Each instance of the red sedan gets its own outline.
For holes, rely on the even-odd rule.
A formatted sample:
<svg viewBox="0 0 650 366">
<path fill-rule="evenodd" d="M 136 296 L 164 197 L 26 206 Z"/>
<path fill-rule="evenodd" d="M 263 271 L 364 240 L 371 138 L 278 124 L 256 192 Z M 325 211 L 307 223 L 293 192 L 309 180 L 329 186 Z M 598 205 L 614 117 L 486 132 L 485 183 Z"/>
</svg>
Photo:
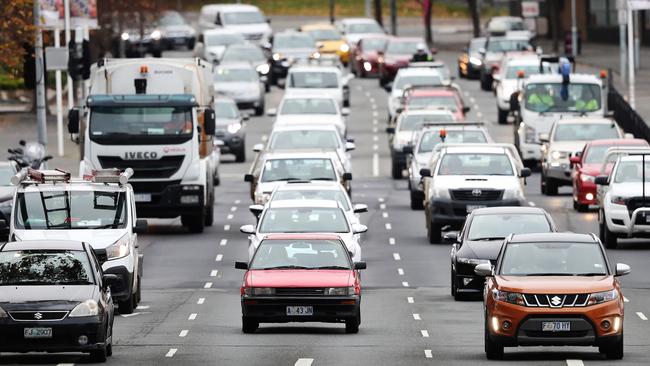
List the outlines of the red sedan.
<svg viewBox="0 0 650 366">
<path fill-rule="evenodd" d="M 580 212 L 588 210 L 590 206 L 598 204 L 597 197 L 597 187 L 594 181 L 596 176 L 600 174 L 606 152 L 610 147 L 648 146 L 648 142 L 642 139 L 607 139 L 603 140 L 595 140 L 587 143 L 579 155 L 571 157 L 570 161 L 573 166 L 573 208 Z M 612 162 L 608 162 L 605 168 L 605 175 L 609 175 L 613 166 Z"/>
<path fill-rule="evenodd" d="M 247 270 L 241 287 L 242 329 L 244 333 L 252 333 L 263 323 L 312 322 L 345 323 L 346 333 L 358 333 L 361 317 L 360 309 L 361 289 L 359 270 L 367 268 L 365 262 L 353 263 L 344 243 L 338 236 L 325 234 L 273 234 L 266 237 L 260 244 L 250 263 L 236 261 L 235 268 Z"/>
<path fill-rule="evenodd" d="M 454 118 L 457 122 L 461 122 L 465 120 L 465 115 L 471 109 L 465 106 L 462 99 L 459 90 L 453 87 L 433 87 L 424 89 L 414 89 L 405 96 L 404 109 L 448 109 L 454 114 Z"/>
<path fill-rule="evenodd" d="M 393 81 L 398 70 L 401 68 L 407 67 L 414 54 L 418 51 L 418 47 L 425 47 L 426 44 L 422 38 L 412 37 L 394 37 L 389 40 L 385 48 L 381 53 L 379 60 L 379 82 L 381 87 Z M 431 53 L 427 50 L 427 54 L 430 58 Z"/>
<path fill-rule="evenodd" d="M 351 65 L 350 63 L 351 70 L 355 75 L 363 78 L 373 75 L 378 75 L 379 71 L 378 65 L 379 53 L 385 49 L 388 39 L 386 36 L 376 35 L 370 35 L 360 39 L 352 51 L 350 59 Z"/>
</svg>

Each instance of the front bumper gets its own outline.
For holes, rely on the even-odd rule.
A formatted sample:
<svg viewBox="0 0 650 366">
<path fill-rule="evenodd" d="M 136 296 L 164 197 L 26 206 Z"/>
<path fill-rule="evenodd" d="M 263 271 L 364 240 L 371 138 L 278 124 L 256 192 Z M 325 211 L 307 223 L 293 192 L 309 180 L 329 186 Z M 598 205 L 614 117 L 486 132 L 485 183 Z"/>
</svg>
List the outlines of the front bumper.
<svg viewBox="0 0 650 366">
<path fill-rule="evenodd" d="M 254 297 L 243 296 L 241 300 L 242 311 L 242 315 L 260 322 L 273 323 L 296 322 L 342 322 L 346 320 L 357 316 L 360 310 L 360 296 L 348 297 Z M 313 306 L 313 315 L 309 316 L 290 316 L 286 315 L 286 306 Z"/>
<path fill-rule="evenodd" d="M 215 138 L 224 142 L 224 145 L 219 148 L 222 154 L 228 153 L 232 154 L 245 148 L 245 134 L 229 134 L 231 133 L 217 131 Z"/>
<path fill-rule="evenodd" d="M 467 294 L 482 294 L 485 282 L 485 277 L 479 276 L 474 273 L 475 264 L 462 263 L 455 260 L 456 277 L 452 279 L 455 281 L 457 292 Z"/>
<path fill-rule="evenodd" d="M 105 346 L 103 336 L 106 332 L 105 325 L 101 320 L 100 316 L 93 317 L 71 318 L 66 318 L 60 321 L 23 321 L 18 322 L 8 319 L 0 321 L 0 352 L 88 352 L 99 349 Z M 34 339 L 25 339 L 24 334 L 24 328 L 52 328 L 52 338 Z M 78 340 L 83 334 L 88 338 L 88 342 L 84 345 L 80 345 Z"/>
<path fill-rule="evenodd" d="M 140 194 L 150 194 L 152 199 L 148 202 L 136 201 L 136 208 L 139 217 L 164 218 L 173 218 L 186 214 L 191 215 L 200 213 L 204 206 L 204 195 L 205 187 L 200 185 L 183 185 L 178 181 L 163 181 L 159 182 L 130 182 L 136 194 L 136 198 Z M 181 196 L 199 196 L 193 203 L 181 203 Z M 189 187 L 193 187 L 193 190 L 188 190 Z"/>
<path fill-rule="evenodd" d="M 189 47 L 190 45 L 194 45 L 195 41 L 195 36 L 186 35 L 188 36 L 170 36 L 163 38 L 163 42 L 168 49 L 173 49 L 180 46 L 185 46 Z"/>
<path fill-rule="evenodd" d="M 548 177 L 563 182 L 567 185 L 572 182 L 572 170 L 568 161 L 563 160 L 559 161 L 548 161 L 544 162 L 545 174 Z"/>
<path fill-rule="evenodd" d="M 517 199 L 506 199 L 490 201 L 459 201 L 448 199 L 437 199 L 430 201 L 429 206 L 431 223 L 446 225 L 446 224 L 455 225 L 463 225 L 468 214 L 468 206 L 492 207 L 511 206 L 524 206 L 525 204 L 523 200 Z"/>
<path fill-rule="evenodd" d="M 580 204 L 592 206 L 593 205 L 598 205 L 596 184 L 590 183 L 584 183 L 578 179 L 574 183 L 574 191 L 573 195 L 575 201 L 580 203 Z M 587 198 L 591 196 L 591 199 Z"/>
<path fill-rule="evenodd" d="M 114 274 L 118 276 L 119 280 L 117 284 L 111 286 L 111 294 L 112 298 L 116 301 L 123 301 L 128 299 L 133 292 L 134 278 L 134 273 L 125 266 L 112 266 L 103 271 L 107 274 Z M 110 261 L 106 262 L 110 265 Z"/>
<path fill-rule="evenodd" d="M 646 207 L 637 208 L 631 212 L 628 210 L 627 206 L 605 202 L 605 213 L 606 225 L 610 231 L 628 237 L 650 237 L 650 208 Z"/>
</svg>

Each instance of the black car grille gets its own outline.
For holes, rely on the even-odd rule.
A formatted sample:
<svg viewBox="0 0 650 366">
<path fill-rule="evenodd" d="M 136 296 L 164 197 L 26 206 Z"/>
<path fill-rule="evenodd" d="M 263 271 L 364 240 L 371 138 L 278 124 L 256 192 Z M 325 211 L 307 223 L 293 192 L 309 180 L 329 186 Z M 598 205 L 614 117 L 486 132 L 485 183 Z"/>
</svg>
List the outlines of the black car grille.
<svg viewBox="0 0 650 366">
<path fill-rule="evenodd" d="M 184 155 L 179 156 L 165 156 L 157 160 L 125 160 L 120 157 L 112 156 L 98 156 L 98 159 L 102 168 L 117 168 L 121 170 L 128 168 L 132 168 L 134 172 L 133 179 L 154 178 L 169 178 L 179 170 L 184 160 Z"/>
<path fill-rule="evenodd" d="M 134 192 L 139 193 L 144 193 L 161 194 L 168 186 L 180 184 L 181 180 L 173 180 L 175 181 L 151 182 L 130 182 L 133 188 Z"/>
<path fill-rule="evenodd" d="M 10 311 L 9 314 L 13 320 L 18 321 L 56 321 L 64 319 L 68 313 L 67 311 Z"/>
<path fill-rule="evenodd" d="M 586 306 L 589 296 L 588 294 L 560 294 L 556 295 L 550 294 L 523 294 L 527 306 L 532 307 L 548 307 L 552 308 L 573 307 L 581 307 Z"/>
<path fill-rule="evenodd" d="M 645 207 L 650 208 L 650 197 L 646 197 L 645 199 L 642 197 L 632 197 L 626 200 L 626 205 L 630 216 L 632 215 L 633 211 L 639 208 Z"/>
<path fill-rule="evenodd" d="M 324 288 L 276 288 L 275 293 L 278 296 L 324 296 Z"/>
<path fill-rule="evenodd" d="M 453 200 L 466 201 L 488 201 L 501 200 L 503 195 L 504 190 L 482 189 L 451 189 L 450 193 Z"/>
</svg>

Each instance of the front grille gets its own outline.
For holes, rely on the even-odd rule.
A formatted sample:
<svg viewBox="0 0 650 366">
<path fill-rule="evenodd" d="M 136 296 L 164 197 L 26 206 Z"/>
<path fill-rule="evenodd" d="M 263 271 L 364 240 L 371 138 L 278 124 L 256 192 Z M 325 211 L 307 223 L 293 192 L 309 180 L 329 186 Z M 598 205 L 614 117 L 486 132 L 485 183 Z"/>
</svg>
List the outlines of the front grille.
<svg viewBox="0 0 650 366">
<path fill-rule="evenodd" d="M 582 307 L 586 306 L 589 296 L 588 294 L 560 294 L 556 295 L 550 294 L 523 294 L 527 306 L 532 307 L 548 307 L 552 308 L 573 307 Z"/>
<path fill-rule="evenodd" d="M 180 184 L 181 180 L 175 180 L 173 181 L 169 181 L 155 182 L 157 181 L 149 182 L 129 182 L 132 186 L 135 193 L 144 193 L 161 194 L 168 186 Z"/>
<path fill-rule="evenodd" d="M 450 191 L 452 199 L 462 201 L 488 201 L 501 200 L 503 195 L 504 190 L 484 189 L 454 189 Z"/>
<path fill-rule="evenodd" d="M 324 288 L 276 288 L 275 294 L 279 296 L 324 296 Z"/>
<path fill-rule="evenodd" d="M 650 208 L 650 197 L 646 197 L 645 199 L 642 197 L 632 197 L 626 200 L 626 205 L 630 216 L 630 218 L 633 212 L 633 211 L 639 208 L 645 207 Z"/>
<path fill-rule="evenodd" d="M 114 156 L 97 156 L 100 163 L 103 169 L 112 168 L 117 168 L 121 170 L 128 168 L 132 168 L 134 172 L 133 179 L 160 178 L 169 178 L 179 170 L 184 160 L 183 154 L 178 156 L 165 156 L 157 160 L 125 160 L 120 157 Z"/>
<path fill-rule="evenodd" d="M 14 321 L 56 321 L 64 319 L 68 313 L 67 311 L 12 311 L 8 313 Z"/>
</svg>

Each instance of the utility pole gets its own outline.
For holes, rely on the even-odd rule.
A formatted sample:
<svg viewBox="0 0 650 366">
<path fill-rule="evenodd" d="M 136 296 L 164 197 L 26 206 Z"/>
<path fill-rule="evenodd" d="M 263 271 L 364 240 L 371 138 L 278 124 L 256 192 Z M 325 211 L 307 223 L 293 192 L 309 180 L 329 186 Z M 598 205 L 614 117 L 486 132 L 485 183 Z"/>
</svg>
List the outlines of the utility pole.
<svg viewBox="0 0 650 366">
<path fill-rule="evenodd" d="M 629 103 L 632 108 L 635 109 L 635 66 L 634 64 L 635 60 L 633 40 L 634 40 L 634 17 L 633 10 L 629 3 L 627 5 L 627 16 L 628 24 L 627 22 L 628 38 L 628 73 Z"/>
<path fill-rule="evenodd" d="M 571 18 L 572 22 L 571 29 L 571 33 L 572 41 L 571 39 L 572 51 L 572 55 L 575 59 L 578 53 L 577 51 L 578 43 L 577 27 L 576 12 L 576 0 L 571 0 Z"/>
<path fill-rule="evenodd" d="M 70 0 L 64 0 L 64 20 L 65 40 L 65 44 L 67 48 L 71 40 L 70 10 Z M 69 72 L 67 76 L 68 98 L 68 109 L 72 109 L 74 106 L 74 84 Z"/>
<path fill-rule="evenodd" d="M 627 21 L 626 4 L 625 0 L 618 0 L 617 3 L 618 16 L 619 30 L 619 47 L 620 69 L 620 76 L 622 81 L 625 81 L 627 76 L 626 73 L 626 52 L 627 54 L 626 45 L 626 27 Z"/>
<path fill-rule="evenodd" d="M 38 141 L 45 146 L 47 145 L 46 116 L 45 79 L 45 73 L 43 51 L 43 39 L 40 24 L 40 1 L 34 1 L 34 22 L 36 30 L 35 31 L 35 44 L 34 48 L 35 54 L 35 64 L 36 114 L 38 137 Z"/>
<path fill-rule="evenodd" d="M 371 9 L 372 7 L 371 0 L 365 0 L 365 16 L 367 17 L 371 17 Z"/>
<path fill-rule="evenodd" d="M 397 9 L 396 0 L 390 0 L 390 8 L 391 14 L 390 12 L 391 20 L 391 34 L 394 36 L 398 35 L 397 34 Z"/>
<path fill-rule="evenodd" d="M 329 13 L 330 23 L 333 24 L 334 24 L 335 20 L 335 14 L 334 16 L 335 8 L 335 0 L 329 0 Z"/>
</svg>

